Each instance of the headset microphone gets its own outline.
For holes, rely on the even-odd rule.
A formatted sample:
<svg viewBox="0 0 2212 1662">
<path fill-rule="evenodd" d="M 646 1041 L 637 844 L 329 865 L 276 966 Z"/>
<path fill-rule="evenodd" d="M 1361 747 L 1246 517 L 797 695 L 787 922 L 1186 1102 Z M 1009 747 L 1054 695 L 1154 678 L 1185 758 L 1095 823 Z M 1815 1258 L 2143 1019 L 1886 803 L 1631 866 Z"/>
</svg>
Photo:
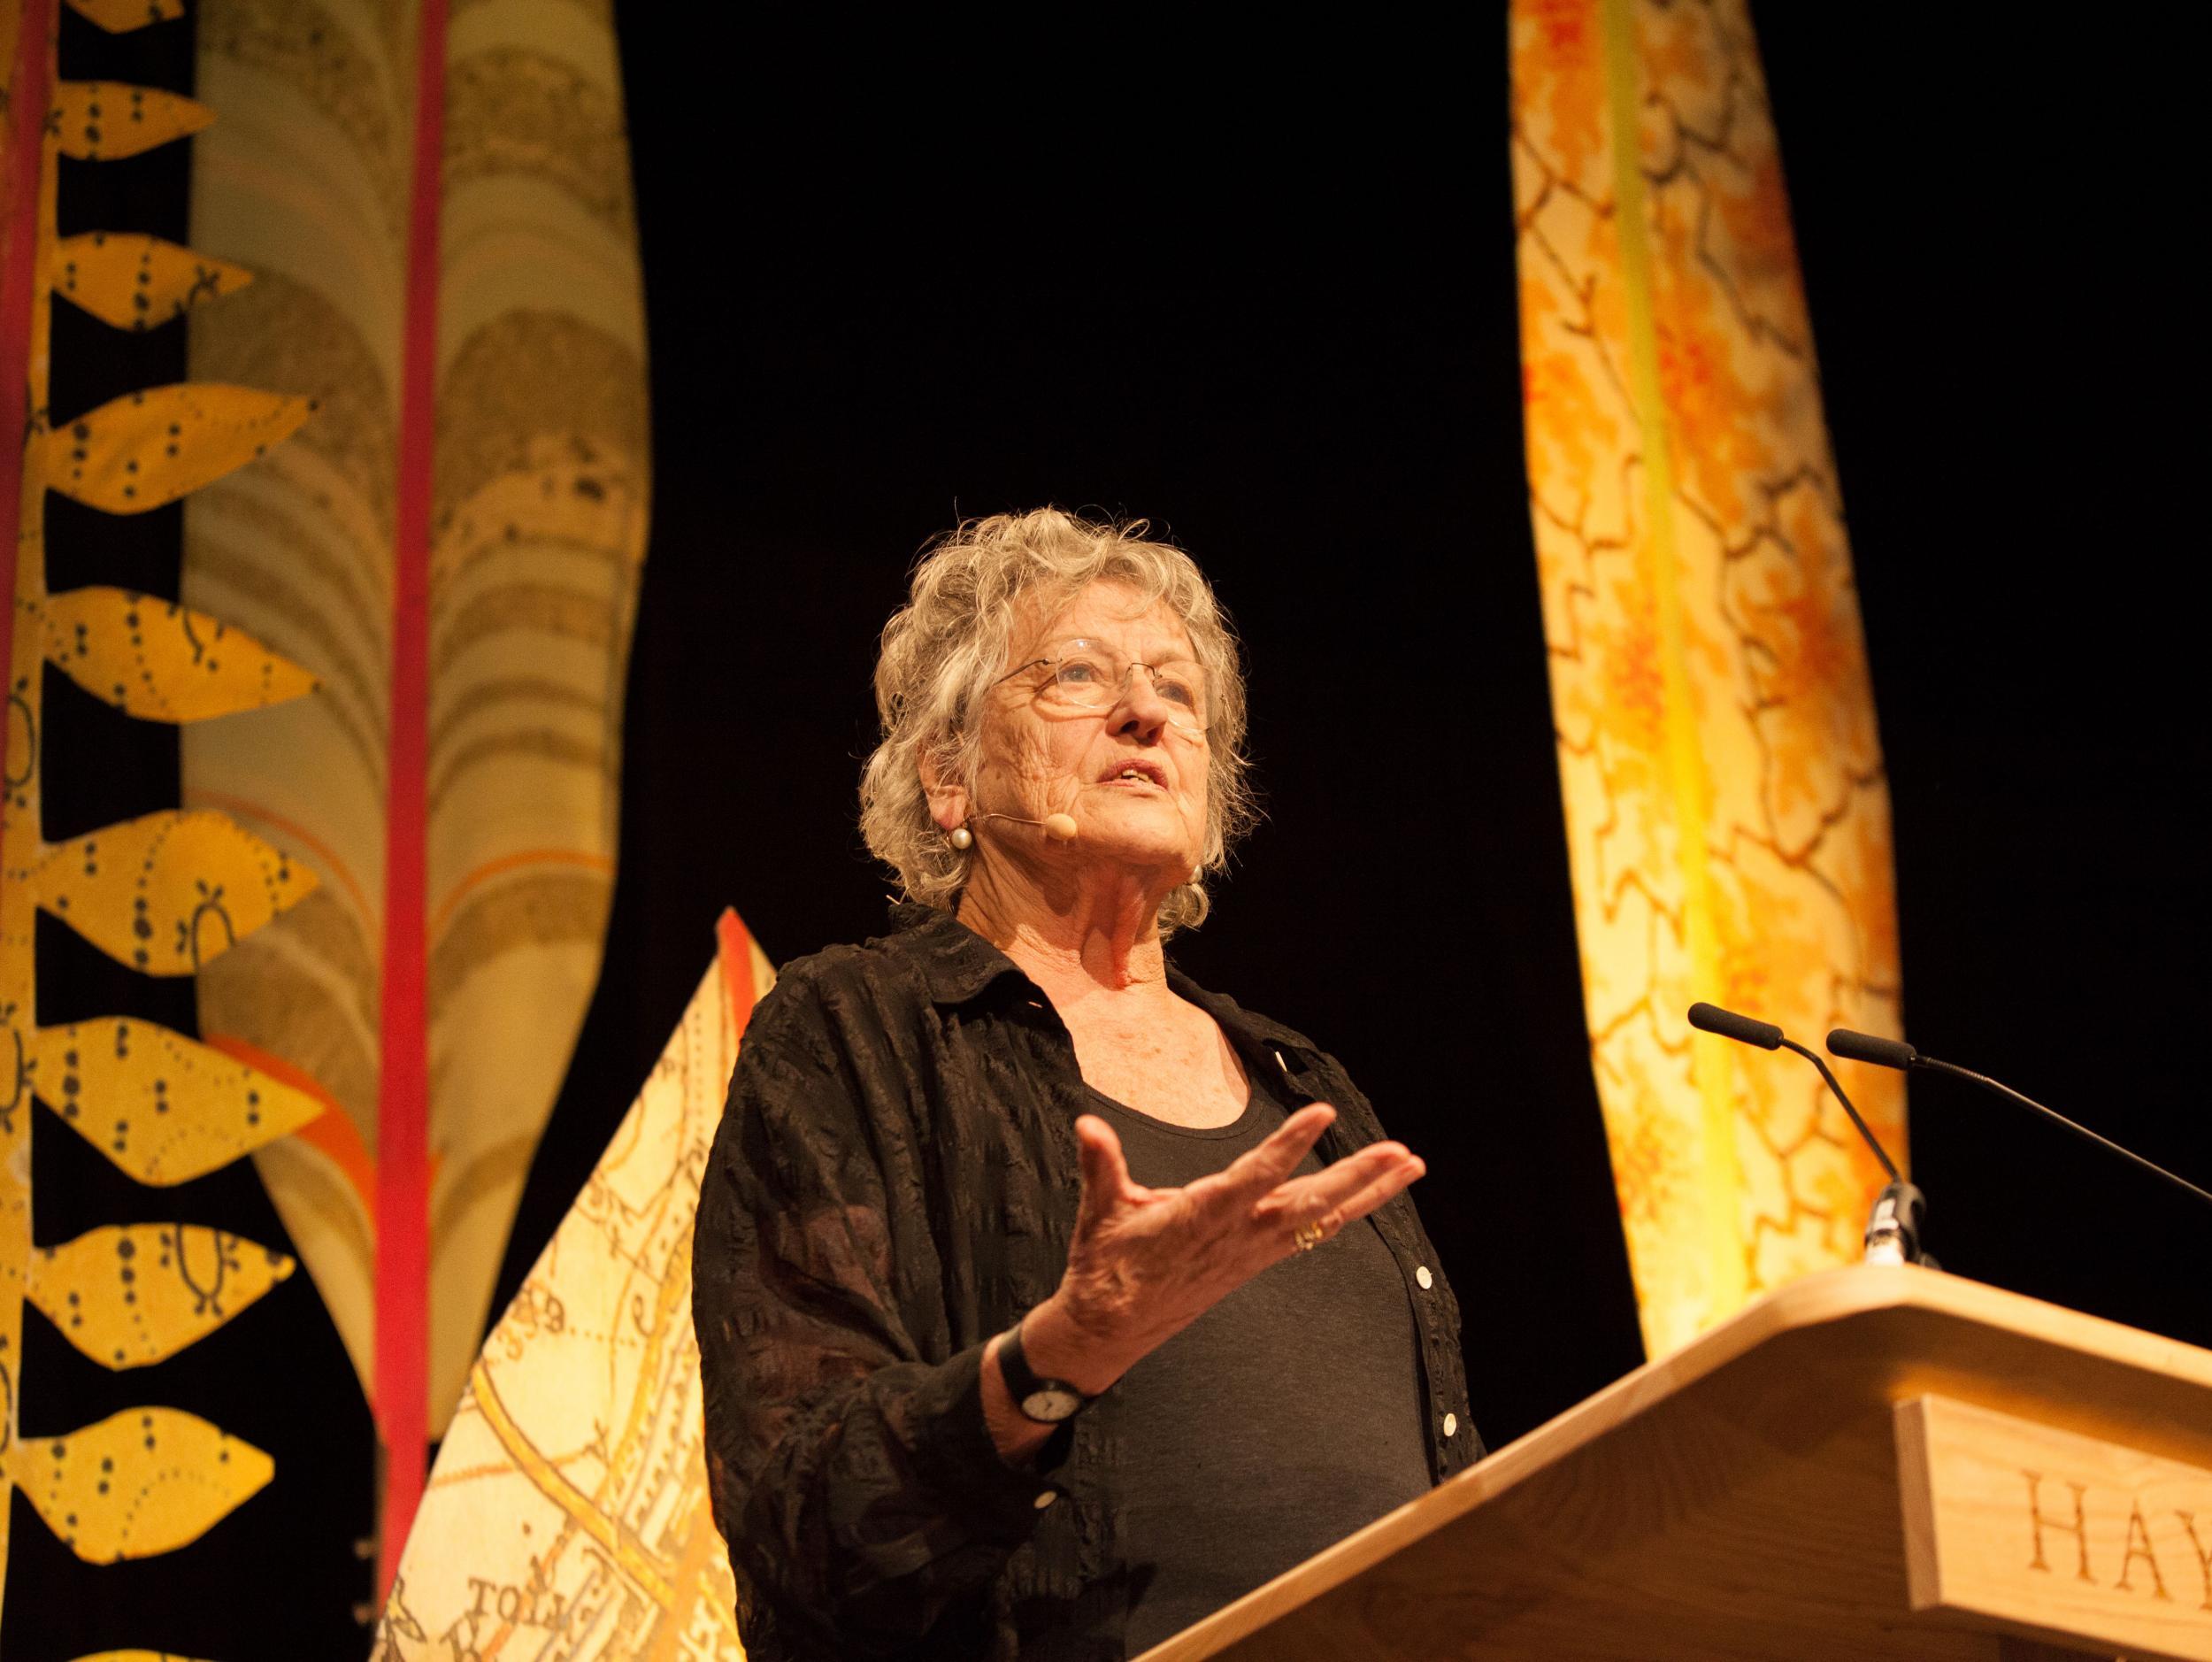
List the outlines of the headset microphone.
<svg viewBox="0 0 2212 1662">
<path fill-rule="evenodd" d="M 1064 812 L 1055 812 L 1037 820 L 1003 813 L 984 812 L 969 816 L 969 823 L 987 819 L 1002 819 L 1015 823 L 1041 827 L 1048 840 L 1063 843 L 1071 842 L 1078 836 L 1079 827 L 1074 817 Z"/>
</svg>

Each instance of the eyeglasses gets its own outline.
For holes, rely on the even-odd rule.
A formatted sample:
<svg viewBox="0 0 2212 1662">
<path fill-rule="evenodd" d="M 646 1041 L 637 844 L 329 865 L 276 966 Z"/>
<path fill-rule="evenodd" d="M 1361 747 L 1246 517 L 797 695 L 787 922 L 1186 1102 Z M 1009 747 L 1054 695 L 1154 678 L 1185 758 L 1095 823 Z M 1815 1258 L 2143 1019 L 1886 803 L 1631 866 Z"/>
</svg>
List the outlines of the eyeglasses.
<svg viewBox="0 0 2212 1662">
<path fill-rule="evenodd" d="M 1130 659 L 1102 642 L 1085 637 L 1053 643 L 1048 655 L 1030 660 L 1002 677 L 999 684 L 1031 671 L 1044 669 L 1049 675 L 1037 689 L 1037 702 L 1042 709 L 1071 716 L 1092 714 L 1111 708 L 1122 699 L 1134 670 L 1147 671 L 1156 695 L 1170 707 L 1169 724 L 1192 737 L 1202 737 L 1209 725 L 1202 670 L 1190 659 L 1174 659 L 1155 665 Z"/>
</svg>

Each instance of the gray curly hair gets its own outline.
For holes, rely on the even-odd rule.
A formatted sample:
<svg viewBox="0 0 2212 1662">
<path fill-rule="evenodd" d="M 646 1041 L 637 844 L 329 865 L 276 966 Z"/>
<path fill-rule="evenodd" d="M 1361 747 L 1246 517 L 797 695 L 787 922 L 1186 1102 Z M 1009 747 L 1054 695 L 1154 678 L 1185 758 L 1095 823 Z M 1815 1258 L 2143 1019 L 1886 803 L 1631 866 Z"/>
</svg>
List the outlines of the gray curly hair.
<svg viewBox="0 0 2212 1662">
<path fill-rule="evenodd" d="M 1097 581 L 1125 583 L 1147 606 L 1163 599 L 1186 627 L 1205 675 L 1210 702 L 1208 824 L 1199 873 L 1164 901 L 1158 921 L 1163 934 L 1200 924 L 1210 908 L 1202 876 L 1225 869 L 1229 850 L 1257 818 L 1247 775 L 1245 686 L 1233 625 L 1196 564 L 1178 547 L 1149 539 L 1148 521 L 1096 522 L 1050 507 L 965 521 L 924 550 L 912 573 L 908 604 L 893 615 L 883 631 L 874 682 L 882 739 L 865 764 L 860 789 L 861 828 L 871 852 L 894 870 L 907 897 L 940 910 L 954 910 L 968 877 L 969 857 L 953 849 L 931 814 L 921 773 L 926 757 L 945 778 L 971 779 L 979 758 L 979 724 L 973 719 L 987 689 L 1004 674 L 1018 601 L 1030 596 L 1048 613 Z"/>
</svg>

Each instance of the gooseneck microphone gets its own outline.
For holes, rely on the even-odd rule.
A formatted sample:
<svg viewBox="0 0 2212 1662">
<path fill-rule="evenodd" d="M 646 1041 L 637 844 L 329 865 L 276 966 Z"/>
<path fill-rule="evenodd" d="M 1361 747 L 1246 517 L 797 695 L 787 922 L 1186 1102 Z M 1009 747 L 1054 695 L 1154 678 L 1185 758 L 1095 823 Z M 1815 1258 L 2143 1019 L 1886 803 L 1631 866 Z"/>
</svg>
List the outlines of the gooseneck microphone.
<svg viewBox="0 0 2212 1662">
<path fill-rule="evenodd" d="M 1827 1035 L 1827 1050 L 1837 1057 L 1892 1068 L 1902 1072 L 1917 1068 L 1962 1078 L 2025 1107 L 2078 1136 L 2097 1145 L 2208 1203 L 2212 1203 L 2212 1193 L 2061 1114 L 2010 1087 L 1978 1073 L 1921 1054 L 1909 1043 L 1839 1027 Z"/>
<path fill-rule="evenodd" d="M 1686 1017 L 1694 1027 L 1765 1050 L 1773 1050 L 1786 1043 L 1782 1028 L 1701 1001 L 1690 1006 Z"/>
<path fill-rule="evenodd" d="M 1837 1027 L 1827 1035 L 1826 1044 L 1830 1053 L 1840 1058 L 1861 1061 L 1901 1071 L 1908 1070 L 1920 1058 L 1915 1048 L 1905 1042 Z"/>
<path fill-rule="evenodd" d="M 1788 1039 L 1780 1027 L 1701 1001 L 1690 1006 L 1687 1013 L 1690 1023 L 1700 1029 L 1768 1050 L 1786 1049 L 1812 1062 L 1893 1183 L 1901 1181 L 1898 1168 L 1864 1121 L 1823 1058 L 1813 1050 Z"/>
<path fill-rule="evenodd" d="M 1073 817 L 1064 812 L 1054 812 L 1039 820 L 998 812 L 981 812 L 969 815 L 968 823 L 972 824 L 979 820 L 995 819 L 1041 827 L 1048 839 L 1057 842 L 1071 842 L 1079 835 L 1079 826 Z"/>
<path fill-rule="evenodd" d="M 1927 1203 L 1921 1190 L 1905 1180 L 1821 1056 L 1788 1038 L 1781 1027 L 1702 1001 L 1690 1005 L 1686 1019 L 1698 1029 L 1765 1050 L 1786 1049 L 1812 1063 L 1890 1180 L 1877 1199 L 1863 1238 L 1868 1262 L 1935 1264 L 1919 1245 Z"/>
</svg>

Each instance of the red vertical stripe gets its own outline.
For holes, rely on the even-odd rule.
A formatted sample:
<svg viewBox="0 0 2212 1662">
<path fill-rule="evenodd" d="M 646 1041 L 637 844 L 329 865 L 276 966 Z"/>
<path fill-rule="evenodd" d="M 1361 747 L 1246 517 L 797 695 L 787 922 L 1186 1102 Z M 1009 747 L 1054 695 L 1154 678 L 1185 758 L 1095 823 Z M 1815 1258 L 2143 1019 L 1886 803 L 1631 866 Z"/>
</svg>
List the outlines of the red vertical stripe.
<svg viewBox="0 0 2212 1662">
<path fill-rule="evenodd" d="M 12 76 L 4 176 L 0 176 L 0 510 L 8 519 L 0 531 L 0 594 L 12 619 L 16 590 L 19 531 L 21 521 L 22 462 L 27 428 L 27 381 L 35 294 L 41 274 L 37 269 L 39 206 L 45 118 L 51 102 L 53 0 L 20 0 L 19 31 Z M 0 629 L 0 688 L 12 689 L 12 624 Z"/>
<path fill-rule="evenodd" d="M 447 12 L 445 0 L 421 0 L 419 23 L 396 487 L 381 998 L 376 1252 L 375 1407 L 387 1459 L 379 1590 L 388 1592 L 422 1493 L 426 1465 L 429 1249 L 427 1221 L 426 809 L 428 572 L 434 450 L 436 344 Z"/>
</svg>

